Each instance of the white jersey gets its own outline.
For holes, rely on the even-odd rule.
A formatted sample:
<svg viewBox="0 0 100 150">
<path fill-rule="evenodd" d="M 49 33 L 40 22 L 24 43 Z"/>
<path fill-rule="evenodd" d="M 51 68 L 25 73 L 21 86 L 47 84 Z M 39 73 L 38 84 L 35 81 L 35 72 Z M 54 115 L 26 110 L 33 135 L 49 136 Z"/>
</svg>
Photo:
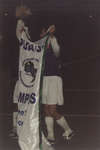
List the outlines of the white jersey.
<svg viewBox="0 0 100 150">
<path fill-rule="evenodd" d="M 36 42 L 31 42 L 28 37 L 26 33 L 25 27 L 22 21 L 18 22 L 18 23 L 16 31 L 17 37 L 19 40 L 20 45 L 19 64 L 19 88 L 18 107 L 18 113 L 17 130 L 19 139 L 18 139 L 21 150 L 38 150 L 40 149 L 39 144 L 39 98 L 40 80 L 42 64 L 42 60 L 44 49 L 44 47 L 47 37 L 45 37 L 42 39 Z"/>
</svg>

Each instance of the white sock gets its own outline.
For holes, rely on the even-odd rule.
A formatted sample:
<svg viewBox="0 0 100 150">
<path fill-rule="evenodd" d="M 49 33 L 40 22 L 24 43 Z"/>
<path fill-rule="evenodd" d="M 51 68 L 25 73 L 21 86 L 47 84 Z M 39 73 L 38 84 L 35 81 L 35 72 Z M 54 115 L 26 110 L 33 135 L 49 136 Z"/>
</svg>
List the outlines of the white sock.
<svg viewBox="0 0 100 150">
<path fill-rule="evenodd" d="M 52 140 L 56 139 L 54 137 L 54 119 L 51 117 L 45 117 L 45 121 L 47 128 L 48 135 L 48 139 Z"/>
<path fill-rule="evenodd" d="M 17 118 L 18 112 L 13 112 L 13 129 L 15 133 L 17 129 Z"/>
<path fill-rule="evenodd" d="M 65 118 L 63 117 L 62 117 L 58 120 L 55 121 L 64 129 L 64 131 L 69 135 L 71 132 L 72 134 L 72 131 L 67 122 Z"/>
</svg>

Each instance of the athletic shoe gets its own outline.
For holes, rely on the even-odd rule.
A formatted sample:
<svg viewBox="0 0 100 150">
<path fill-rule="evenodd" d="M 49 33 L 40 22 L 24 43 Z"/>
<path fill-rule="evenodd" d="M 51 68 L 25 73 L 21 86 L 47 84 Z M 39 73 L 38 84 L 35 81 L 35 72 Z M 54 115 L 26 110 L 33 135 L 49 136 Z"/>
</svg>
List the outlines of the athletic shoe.
<svg viewBox="0 0 100 150">
<path fill-rule="evenodd" d="M 74 135 L 75 135 L 74 131 L 72 131 L 68 136 L 68 132 L 66 130 L 63 135 L 64 139 L 69 140 L 71 140 Z"/>
<path fill-rule="evenodd" d="M 55 144 L 55 140 L 47 139 L 51 146 Z"/>
</svg>

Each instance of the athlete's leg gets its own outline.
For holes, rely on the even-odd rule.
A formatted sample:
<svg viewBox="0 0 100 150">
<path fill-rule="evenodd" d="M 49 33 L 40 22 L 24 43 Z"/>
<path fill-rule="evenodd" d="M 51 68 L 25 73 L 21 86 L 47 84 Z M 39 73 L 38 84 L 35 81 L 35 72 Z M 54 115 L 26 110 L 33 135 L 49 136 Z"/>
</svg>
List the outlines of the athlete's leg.
<svg viewBox="0 0 100 150">
<path fill-rule="evenodd" d="M 47 127 L 47 131 L 48 137 L 47 135 L 48 140 L 53 141 L 55 140 L 54 133 L 54 119 L 51 115 L 49 111 L 49 105 L 44 105 L 45 117 L 45 122 Z"/>
<path fill-rule="evenodd" d="M 68 122 L 67 121 L 64 117 L 65 116 L 63 116 L 59 113 L 57 111 L 56 105 L 49 105 L 48 108 L 50 115 L 56 120 L 57 124 L 61 126 L 64 130 L 64 132 L 63 136 L 67 137 L 65 138 L 68 139 L 70 138 L 70 135 L 72 135 L 72 131 L 73 132 L 69 126 Z"/>
</svg>

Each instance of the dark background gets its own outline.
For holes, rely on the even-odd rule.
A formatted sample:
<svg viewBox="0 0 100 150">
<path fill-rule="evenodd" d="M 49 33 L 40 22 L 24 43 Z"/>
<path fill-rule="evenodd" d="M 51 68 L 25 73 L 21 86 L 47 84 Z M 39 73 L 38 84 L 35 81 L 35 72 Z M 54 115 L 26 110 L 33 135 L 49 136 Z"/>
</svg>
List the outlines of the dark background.
<svg viewBox="0 0 100 150">
<path fill-rule="evenodd" d="M 99 0 L 40 0 L 24 0 L 24 4 L 27 4 L 32 10 L 33 14 L 29 20 L 33 41 L 38 39 L 40 30 L 42 26 L 47 26 L 51 24 L 56 24 L 56 35 L 60 44 L 61 48 L 61 53 L 62 61 L 63 65 L 62 70 L 64 86 L 64 92 L 65 104 L 62 109 L 65 113 L 72 114 L 100 114 L 100 98 L 99 100 L 100 94 L 100 41 L 100 4 Z M 0 113 L 10 113 L 12 110 L 12 94 L 15 82 L 17 77 L 18 67 L 18 57 L 19 55 L 18 42 L 16 38 L 16 25 L 15 10 L 16 6 L 20 5 L 22 1 L 16 0 L 0 0 Z"/>
</svg>

